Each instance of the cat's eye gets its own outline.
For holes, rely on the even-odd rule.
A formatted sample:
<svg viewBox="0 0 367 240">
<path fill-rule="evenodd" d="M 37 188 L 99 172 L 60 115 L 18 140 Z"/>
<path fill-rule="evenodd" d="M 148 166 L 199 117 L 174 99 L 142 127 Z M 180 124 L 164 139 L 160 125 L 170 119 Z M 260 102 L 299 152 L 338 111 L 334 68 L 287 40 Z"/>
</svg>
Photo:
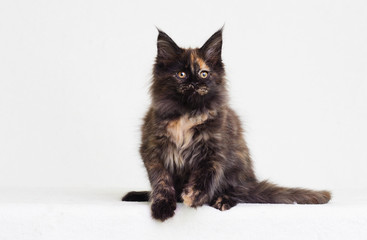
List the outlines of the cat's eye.
<svg viewBox="0 0 367 240">
<path fill-rule="evenodd" d="M 201 71 L 199 74 L 201 78 L 207 78 L 209 74 L 208 71 Z"/>
<path fill-rule="evenodd" d="M 186 78 L 186 73 L 184 72 L 179 72 L 178 71 L 177 76 L 182 79 Z"/>
</svg>

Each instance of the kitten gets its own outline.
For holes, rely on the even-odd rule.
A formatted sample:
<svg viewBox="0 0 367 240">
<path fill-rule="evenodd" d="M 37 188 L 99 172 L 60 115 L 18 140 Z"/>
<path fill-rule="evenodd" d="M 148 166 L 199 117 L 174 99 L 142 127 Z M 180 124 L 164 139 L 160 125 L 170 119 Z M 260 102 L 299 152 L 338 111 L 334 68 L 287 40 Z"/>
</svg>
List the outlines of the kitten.
<svg viewBox="0 0 367 240">
<path fill-rule="evenodd" d="M 265 181 L 258 181 L 254 173 L 249 151 L 243 136 L 243 130 L 238 116 L 229 106 L 224 67 L 221 56 L 222 46 L 222 28 L 209 38 L 201 48 L 190 49 L 182 49 L 165 33 L 159 30 L 157 45 L 158 50 L 153 72 L 153 77 L 150 90 L 152 101 L 151 106 L 144 119 L 140 151 L 152 188 L 152 192 L 131 192 L 124 196 L 123 201 L 151 201 L 152 216 L 156 219 L 163 221 L 173 216 L 177 201 L 181 202 L 190 207 L 197 207 L 206 204 L 220 210 L 227 210 L 239 203 L 276 203 L 323 204 L 328 202 L 332 195 L 327 191 L 316 191 L 297 188 L 284 188 Z"/>
</svg>

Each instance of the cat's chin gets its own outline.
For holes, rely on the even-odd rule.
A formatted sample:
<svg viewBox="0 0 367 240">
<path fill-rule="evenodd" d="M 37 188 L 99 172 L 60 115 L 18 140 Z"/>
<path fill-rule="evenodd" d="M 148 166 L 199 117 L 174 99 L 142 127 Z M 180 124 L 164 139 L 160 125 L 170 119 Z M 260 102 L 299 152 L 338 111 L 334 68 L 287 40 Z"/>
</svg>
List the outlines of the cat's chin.
<svg viewBox="0 0 367 240">
<path fill-rule="evenodd" d="M 202 96 L 206 95 L 209 91 L 210 90 L 206 87 L 201 87 L 203 88 L 197 88 L 199 89 L 195 90 L 195 94 L 196 93 Z"/>
<path fill-rule="evenodd" d="M 208 94 L 206 93 L 200 93 L 196 91 L 195 91 L 188 94 L 184 94 L 185 98 L 190 102 L 195 102 L 199 101 L 199 102 L 203 101 L 204 97 Z"/>
</svg>

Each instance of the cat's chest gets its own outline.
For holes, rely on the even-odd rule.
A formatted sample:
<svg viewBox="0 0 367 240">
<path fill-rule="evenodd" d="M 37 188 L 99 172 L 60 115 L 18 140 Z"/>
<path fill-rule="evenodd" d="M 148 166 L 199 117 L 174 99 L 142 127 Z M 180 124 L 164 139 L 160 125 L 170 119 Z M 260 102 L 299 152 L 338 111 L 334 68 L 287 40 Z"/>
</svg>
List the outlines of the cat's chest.
<svg viewBox="0 0 367 240">
<path fill-rule="evenodd" d="M 194 127 L 204 123 L 208 118 L 208 114 L 203 114 L 190 117 L 188 114 L 186 114 L 177 119 L 169 121 L 166 128 L 167 133 L 171 141 L 179 148 L 185 148 L 189 145 L 192 140 L 194 133 Z"/>
<path fill-rule="evenodd" d="M 178 169 L 183 168 L 184 164 L 188 161 L 186 155 L 191 155 L 186 151 L 196 143 L 197 143 L 196 138 L 200 138 L 201 133 L 195 134 L 195 127 L 199 125 L 203 124 L 210 118 L 210 114 L 203 114 L 192 116 L 187 115 L 182 116 L 179 118 L 169 121 L 166 127 L 166 133 L 170 141 L 169 147 L 167 146 L 165 154 L 165 164 L 168 168 L 173 169 Z"/>
</svg>

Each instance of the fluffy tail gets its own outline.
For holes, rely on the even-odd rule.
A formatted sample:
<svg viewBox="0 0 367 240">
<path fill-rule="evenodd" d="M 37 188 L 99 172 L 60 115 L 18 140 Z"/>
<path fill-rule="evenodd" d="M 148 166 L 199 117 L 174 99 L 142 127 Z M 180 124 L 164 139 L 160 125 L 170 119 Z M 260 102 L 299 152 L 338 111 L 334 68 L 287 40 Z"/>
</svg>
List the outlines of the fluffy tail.
<svg viewBox="0 0 367 240">
<path fill-rule="evenodd" d="M 142 202 L 149 201 L 150 195 L 150 191 L 144 191 L 136 192 L 138 191 L 134 191 L 127 193 L 122 199 L 122 201 L 127 201 Z"/>
<path fill-rule="evenodd" d="M 255 203 L 277 203 L 290 204 L 294 203 L 303 204 L 324 204 L 328 202 L 331 198 L 331 193 L 327 191 L 317 191 L 299 188 L 290 188 L 280 187 L 274 184 L 270 183 L 266 181 L 263 181 L 256 184 L 248 193 L 247 197 L 246 202 Z"/>
</svg>

